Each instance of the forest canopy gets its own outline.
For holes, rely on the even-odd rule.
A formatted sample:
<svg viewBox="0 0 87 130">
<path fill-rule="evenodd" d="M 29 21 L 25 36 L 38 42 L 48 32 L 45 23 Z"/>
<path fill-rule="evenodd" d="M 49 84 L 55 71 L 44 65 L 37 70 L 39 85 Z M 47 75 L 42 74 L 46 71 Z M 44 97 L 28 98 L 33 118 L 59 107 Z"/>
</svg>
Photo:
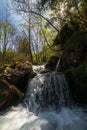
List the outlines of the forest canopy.
<svg viewBox="0 0 87 130">
<path fill-rule="evenodd" d="M 3 57 L 7 56 L 8 55 L 4 53 L 7 53 L 10 47 L 10 51 L 14 54 L 14 60 L 18 59 L 17 58 L 18 53 L 21 61 L 21 57 L 27 53 L 27 57 L 23 59 L 28 59 L 33 62 L 44 62 L 49 60 L 50 56 L 54 55 L 58 55 L 60 57 L 63 53 L 64 48 L 63 44 L 67 43 L 68 38 L 72 36 L 74 32 L 77 32 L 86 33 L 87 29 L 87 13 L 86 15 L 87 7 L 87 2 L 83 0 L 33 0 L 9 0 L 11 1 L 8 7 L 9 7 L 8 9 L 5 5 L 5 19 L 1 18 L 0 21 L 0 36 L 1 42 L 4 44 L 1 44 L 1 56 L 3 52 Z M 11 25 L 13 24 L 10 19 L 10 15 L 12 15 L 15 13 L 16 18 L 18 15 L 19 20 L 18 25 Z M 28 48 L 26 52 L 25 53 L 26 44 L 27 43 Z M 19 51 L 21 50 L 19 49 L 23 50 L 25 51 Z M 2 25 L 2 21 L 4 21 L 3 23 Z M 2 60 L 5 61 L 7 60 Z M 17 18 L 16 19 L 17 22 Z"/>
</svg>

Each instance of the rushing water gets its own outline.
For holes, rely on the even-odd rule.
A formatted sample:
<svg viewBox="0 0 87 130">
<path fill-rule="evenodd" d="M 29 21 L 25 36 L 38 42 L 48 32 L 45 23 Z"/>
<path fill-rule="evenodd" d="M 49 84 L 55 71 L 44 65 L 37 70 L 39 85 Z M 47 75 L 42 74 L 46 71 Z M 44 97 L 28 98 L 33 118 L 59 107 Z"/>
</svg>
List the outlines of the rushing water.
<svg viewBox="0 0 87 130">
<path fill-rule="evenodd" d="M 22 106 L 24 105 L 20 105 L 14 108 L 13 106 L 12 109 L 6 113 L 1 115 L 0 118 L 0 130 L 87 130 L 87 114 L 86 109 L 79 108 L 75 106 L 72 105 L 70 98 L 67 84 L 65 78 L 63 74 L 59 75 L 54 73 L 50 74 L 38 74 L 34 79 L 29 82 L 28 89 L 25 97 L 24 104 L 25 107 Z M 37 67 L 34 66 L 34 71 L 38 72 L 36 73 L 40 72 L 41 68 L 41 66 Z M 44 69 L 44 66 L 42 66 L 42 69 Z"/>
</svg>

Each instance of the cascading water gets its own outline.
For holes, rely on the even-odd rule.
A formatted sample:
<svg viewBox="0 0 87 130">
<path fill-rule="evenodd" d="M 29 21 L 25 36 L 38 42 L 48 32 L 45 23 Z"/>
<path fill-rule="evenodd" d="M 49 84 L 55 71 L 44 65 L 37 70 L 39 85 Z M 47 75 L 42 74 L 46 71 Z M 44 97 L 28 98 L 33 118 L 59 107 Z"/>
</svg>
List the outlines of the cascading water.
<svg viewBox="0 0 87 130">
<path fill-rule="evenodd" d="M 29 84 L 28 90 L 26 95 L 25 102 L 27 105 L 29 110 L 36 112 L 39 108 L 39 111 L 44 109 L 57 108 L 67 106 L 71 103 L 70 100 L 68 89 L 68 88 L 65 78 L 63 74 L 59 75 L 54 73 L 50 74 L 40 74 L 35 77 Z"/>
<path fill-rule="evenodd" d="M 14 109 L 14 107 L 8 112 L 3 115 L 3 113 L 0 117 L 0 130 L 87 130 L 87 114 L 86 109 L 83 109 L 75 107 L 74 105 L 74 108 L 70 99 L 68 88 L 65 78 L 63 74 L 59 74 L 53 73 L 51 74 L 39 74 L 29 82 L 28 89 L 25 98 L 24 103 L 26 107 L 25 109 L 22 105 L 20 105 Z M 34 66 L 34 71 L 38 72 L 37 73 L 41 70 L 41 66 L 37 67 Z M 43 70 L 45 68 L 43 67 L 42 67 Z"/>
<path fill-rule="evenodd" d="M 59 58 L 59 59 L 56 66 L 55 72 L 57 72 L 60 62 L 61 58 Z"/>
</svg>

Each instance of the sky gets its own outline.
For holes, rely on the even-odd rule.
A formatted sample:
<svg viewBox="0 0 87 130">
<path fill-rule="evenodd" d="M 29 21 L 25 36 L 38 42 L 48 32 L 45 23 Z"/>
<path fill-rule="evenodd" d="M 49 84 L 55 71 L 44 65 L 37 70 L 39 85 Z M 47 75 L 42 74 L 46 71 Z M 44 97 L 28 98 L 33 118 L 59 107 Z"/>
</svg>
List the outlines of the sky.
<svg viewBox="0 0 87 130">
<path fill-rule="evenodd" d="M 2 16 L 4 11 L 4 8 L 6 0 L 0 0 L 0 18 L 4 17 Z"/>
<path fill-rule="evenodd" d="M 11 11 L 10 10 L 11 13 L 9 19 L 10 23 L 12 24 L 20 31 L 21 26 L 20 25 L 22 20 L 22 25 L 23 23 L 24 17 L 23 17 L 17 13 L 15 13 Z M 7 3 L 11 5 L 11 2 L 13 0 L 0 0 L 0 19 L 4 19 L 6 16 L 5 17 L 6 12 L 5 11 L 7 7 Z M 45 12 L 44 16 L 47 18 L 49 18 L 49 16 L 51 12 L 49 9 L 47 12 Z M 37 0 L 32 0 L 34 2 Z M 12 7 L 13 6 L 11 6 L 11 7 Z"/>
<path fill-rule="evenodd" d="M 11 13 L 9 19 L 13 25 L 17 27 L 18 29 L 20 21 L 22 18 L 21 16 L 16 13 Z M 0 0 L 0 19 L 4 19 L 5 17 L 5 11 L 4 11 L 7 4 L 7 3 L 10 4 L 11 2 L 11 0 Z"/>
<path fill-rule="evenodd" d="M 17 14 L 18 13 L 11 13 L 9 20 L 12 22 L 10 23 L 12 23 L 18 28 L 21 20 L 22 22 L 23 20 L 22 16 Z M 4 12 L 5 7 L 7 4 L 5 3 L 11 3 L 12 0 L 0 0 L 0 19 L 4 18 L 5 17 L 4 13 L 5 15 L 5 10 Z M 50 12 L 48 11 L 49 12 L 44 14 L 45 17 L 46 17 L 50 18 L 49 17 Z M 37 0 L 32 0 L 34 2 Z M 45 15 L 46 14 L 46 16 Z"/>
</svg>

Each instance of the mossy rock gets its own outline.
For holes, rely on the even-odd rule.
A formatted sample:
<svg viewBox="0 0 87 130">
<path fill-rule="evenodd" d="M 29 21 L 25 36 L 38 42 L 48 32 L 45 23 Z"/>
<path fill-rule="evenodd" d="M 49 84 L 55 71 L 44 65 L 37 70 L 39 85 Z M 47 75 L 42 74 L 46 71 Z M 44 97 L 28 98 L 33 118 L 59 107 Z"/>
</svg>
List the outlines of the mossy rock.
<svg viewBox="0 0 87 130">
<path fill-rule="evenodd" d="M 29 78 L 32 78 L 37 75 L 34 73 L 33 72 L 32 64 L 28 61 L 22 62 L 18 61 L 16 62 L 12 62 L 9 64 L 5 64 L 2 66 L 1 67 L 0 79 L 4 79 L 11 84 L 14 85 L 20 90 L 25 93 L 26 91 L 26 86 Z"/>
<path fill-rule="evenodd" d="M 35 72 L 31 72 L 30 74 L 29 72 L 28 78 L 30 79 L 34 78 L 37 74 Z"/>
<path fill-rule="evenodd" d="M 46 69 L 51 71 L 55 71 L 57 63 L 59 59 L 59 57 L 57 56 L 54 56 L 50 57 L 50 59 L 46 65 L 45 66 Z"/>
<path fill-rule="evenodd" d="M 81 104 L 87 105 L 87 63 L 85 63 L 81 65 L 76 68 L 72 68 L 66 71 L 65 73 L 70 87 L 70 92 L 75 101 Z"/>
<path fill-rule="evenodd" d="M 44 71 L 43 69 L 40 73 L 42 74 L 47 73 L 51 73 L 51 71 L 46 69 Z"/>
<path fill-rule="evenodd" d="M 4 72 L 4 67 L 2 65 L 0 68 L 0 74 Z"/>
<path fill-rule="evenodd" d="M 26 87 L 25 87 L 27 84 L 29 78 L 34 77 L 32 66 L 32 65 L 29 61 L 21 62 L 17 62 L 19 61 L 15 62 L 11 62 L 13 63 L 9 64 L 9 67 L 7 63 L 7 65 L 4 66 L 6 66 L 4 70 L 4 79 L 8 81 L 10 83 L 16 86 L 18 86 L 16 87 L 22 91 L 22 92 L 26 92 Z"/>
</svg>

